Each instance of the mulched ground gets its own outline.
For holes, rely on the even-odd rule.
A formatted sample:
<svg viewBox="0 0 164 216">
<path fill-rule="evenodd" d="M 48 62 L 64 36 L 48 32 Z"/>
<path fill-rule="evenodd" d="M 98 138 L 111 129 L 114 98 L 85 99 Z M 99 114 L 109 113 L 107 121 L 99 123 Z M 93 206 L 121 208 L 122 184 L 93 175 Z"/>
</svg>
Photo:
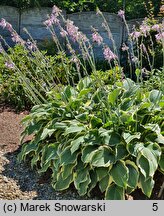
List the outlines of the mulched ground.
<svg viewBox="0 0 164 216">
<path fill-rule="evenodd" d="M 29 113 L 27 111 L 19 113 L 15 113 L 12 109 L 8 108 L 5 106 L 0 106 L 0 200 L 10 200 L 17 199 L 21 200 L 23 199 L 46 200 L 50 199 L 54 200 L 85 199 L 91 199 L 86 197 L 79 197 L 74 188 L 61 193 L 57 192 L 51 187 L 49 175 L 47 177 L 46 175 L 40 176 L 35 171 L 30 169 L 29 163 L 17 163 L 17 155 L 20 150 L 19 141 L 21 132 L 23 129 L 20 122 L 23 117 Z M 150 199 L 164 199 L 164 194 L 161 195 L 160 198 L 158 196 L 161 186 L 164 181 L 164 176 L 159 173 L 157 173 L 155 177 L 157 179 L 154 191 Z M 136 199 L 140 200 L 147 199 L 141 192 L 142 191 L 138 190 L 130 196 L 129 195 L 128 199 Z M 101 199 L 98 191 L 95 191 L 92 199 Z"/>
</svg>

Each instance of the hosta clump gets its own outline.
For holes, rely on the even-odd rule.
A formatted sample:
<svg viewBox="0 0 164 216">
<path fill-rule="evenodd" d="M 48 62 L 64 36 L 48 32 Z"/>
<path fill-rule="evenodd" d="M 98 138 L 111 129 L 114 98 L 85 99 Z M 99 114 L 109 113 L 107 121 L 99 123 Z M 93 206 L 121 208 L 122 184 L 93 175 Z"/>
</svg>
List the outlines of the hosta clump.
<svg viewBox="0 0 164 216">
<path fill-rule="evenodd" d="M 97 85 L 90 77 L 86 77 L 78 83 L 76 87 L 67 86 L 65 87 L 60 87 L 55 91 L 49 94 L 50 100 L 48 104 L 38 105 L 33 108 L 31 112 L 23 121 L 26 127 L 22 135 L 23 136 L 34 134 L 33 138 L 30 142 L 23 145 L 21 153 L 19 155 L 19 160 L 25 160 L 27 155 L 31 160 L 31 167 L 37 166 L 39 173 L 46 172 L 48 168 L 52 170 L 52 186 L 57 190 L 66 190 L 72 182 L 81 196 L 86 194 L 90 195 L 90 192 L 98 185 L 102 193 L 105 193 L 105 199 L 125 199 L 125 193 L 129 194 L 138 187 L 141 188 L 143 193 L 150 197 L 154 184 L 153 176 L 157 169 L 164 173 L 164 153 L 163 149 L 164 139 L 161 132 L 163 116 L 164 98 L 163 93 L 157 90 L 147 91 L 129 79 L 126 79 L 122 82 L 118 82 L 114 85 Z"/>
</svg>

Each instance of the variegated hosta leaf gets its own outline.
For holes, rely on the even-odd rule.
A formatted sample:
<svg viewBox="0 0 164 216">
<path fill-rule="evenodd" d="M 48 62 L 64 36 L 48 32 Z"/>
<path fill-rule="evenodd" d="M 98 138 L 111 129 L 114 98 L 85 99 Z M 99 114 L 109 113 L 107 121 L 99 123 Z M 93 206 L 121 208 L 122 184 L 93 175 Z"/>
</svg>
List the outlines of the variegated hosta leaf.
<svg viewBox="0 0 164 216">
<path fill-rule="evenodd" d="M 106 176 L 102 178 L 99 182 L 99 187 L 102 193 L 106 191 L 107 187 L 109 186 L 111 182 L 111 179 L 108 173 Z"/>
<path fill-rule="evenodd" d="M 129 175 L 129 171 L 125 164 L 125 162 L 120 160 L 121 161 L 118 161 L 115 163 L 110 171 L 110 173 L 112 177 L 114 182 L 119 186 L 125 188 L 127 187 Z"/>
<path fill-rule="evenodd" d="M 81 125 L 82 126 L 76 125 L 71 125 L 70 127 L 66 128 L 64 135 L 65 136 L 69 134 L 74 133 L 80 132 L 85 130 L 85 127 Z"/>
<path fill-rule="evenodd" d="M 99 181 L 105 177 L 109 172 L 109 168 L 107 167 L 98 167 L 94 170 L 96 170 L 97 177 L 98 181 Z"/>
<path fill-rule="evenodd" d="M 119 187 L 119 186 L 115 184 L 111 184 L 106 190 L 105 195 L 105 199 L 110 200 L 124 200 L 125 198 L 125 189 L 123 187 Z"/>
<path fill-rule="evenodd" d="M 123 135 L 122 135 L 126 143 L 129 144 L 132 140 L 136 139 L 140 139 L 141 135 L 141 133 L 140 132 L 133 134 L 127 133 L 123 133 Z"/>
<path fill-rule="evenodd" d="M 114 89 L 111 93 L 108 94 L 108 99 L 109 103 L 111 103 L 113 105 L 116 103 L 118 96 L 121 90 L 121 88 L 116 88 L 118 89 Z"/>
<path fill-rule="evenodd" d="M 120 144 L 115 147 L 116 155 L 116 160 L 120 160 L 126 158 L 129 154 L 127 150 L 125 145 L 124 144 Z"/>
<path fill-rule="evenodd" d="M 150 177 L 147 179 L 145 179 L 145 178 L 141 173 L 140 176 L 139 186 L 144 194 L 150 198 L 150 196 L 151 196 L 154 185 L 154 181 L 152 177 Z"/>
<path fill-rule="evenodd" d="M 77 189 L 79 194 L 82 195 L 86 194 L 88 189 L 88 185 L 92 182 L 91 181 L 89 173 L 89 167 L 86 167 L 82 169 L 79 169 L 75 172 L 74 177 L 74 184 L 76 188 Z"/>
<path fill-rule="evenodd" d="M 78 154 L 78 152 L 74 152 L 73 154 L 71 153 L 70 146 L 69 146 L 65 148 L 64 151 L 63 150 L 59 156 L 60 158 L 60 164 L 63 165 L 72 164 L 76 162 Z"/>
<path fill-rule="evenodd" d="M 71 154 L 72 154 L 79 149 L 79 147 L 84 141 L 84 136 L 82 136 L 78 137 L 78 138 L 73 140 L 71 143 Z"/>
<path fill-rule="evenodd" d="M 102 126 L 102 119 L 98 118 L 97 117 L 93 115 L 91 118 L 90 123 L 91 128 L 100 128 L 98 127 Z"/>
<path fill-rule="evenodd" d="M 76 163 L 71 164 L 63 165 L 61 169 L 62 177 L 64 179 L 68 178 L 71 173 L 73 173 L 73 170 L 76 165 Z"/>
<path fill-rule="evenodd" d="M 141 173 L 143 174 L 146 179 L 150 177 L 153 177 L 155 172 L 156 171 L 158 167 L 158 163 L 161 153 L 160 147 L 157 145 L 159 144 L 151 143 L 150 144 L 144 145 L 142 149 L 138 152 L 137 159 L 137 164 L 140 169 Z"/>
<path fill-rule="evenodd" d="M 129 160 L 127 161 L 126 162 L 126 167 L 128 168 L 129 172 L 128 182 L 127 183 L 130 188 L 136 188 L 138 183 L 139 175 L 139 173 L 138 168 L 135 163 Z"/>
<path fill-rule="evenodd" d="M 82 151 L 82 155 L 81 160 L 85 163 L 90 163 L 94 154 L 94 153 L 97 149 L 97 146 L 91 145 L 89 145 L 85 147 L 84 148 Z"/>
<path fill-rule="evenodd" d="M 52 183 L 52 186 L 56 189 L 54 190 L 60 191 L 64 190 L 68 188 L 69 188 L 70 185 L 73 181 L 73 173 L 70 174 L 67 178 L 63 179 L 62 174 L 63 173 L 58 173 L 56 183 Z"/>
<path fill-rule="evenodd" d="M 89 185 L 88 186 L 88 196 L 90 196 L 90 191 L 91 193 L 92 189 L 94 189 L 98 182 L 97 176 L 95 170 L 91 170 L 89 174 L 90 174 L 90 179 L 91 181 Z"/>
<path fill-rule="evenodd" d="M 91 182 L 90 176 L 91 175 L 87 174 L 87 178 L 86 181 L 83 182 L 79 184 L 79 187 L 77 189 L 80 196 L 84 196 L 87 192 L 89 187 L 89 185 Z M 75 184 L 75 181 L 74 182 Z"/>
<path fill-rule="evenodd" d="M 91 165 L 95 167 L 108 167 L 113 164 L 115 160 L 115 156 L 112 150 L 113 149 L 108 148 L 110 147 L 105 146 L 101 146 L 97 149 L 99 150 L 94 151 L 94 153 L 91 160 Z"/>
<path fill-rule="evenodd" d="M 53 161 L 58 158 L 57 151 L 59 143 L 56 143 L 54 144 L 44 145 L 46 146 L 42 147 L 41 151 L 42 149 L 42 156 L 40 156 L 41 154 L 40 155 L 41 150 L 40 152 L 36 152 L 37 155 L 35 156 L 39 155 L 38 156 L 38 157 L 41 161 L 40 163 L 41 169 L 38 170 L 39 173 L 46 172 L 48 168 L 51 168 L 52 159 Z M 32 164 L 33 160 L 35 160 L 38 158 L 36 157 L 36 159 L 34 157 L 33 159 L 31 162 Z M 36 163 L 38 161 L 34 162 Z"/>
<path fill-rule="evenodd" d="M 37 147 L 39 148 L 36 150 L 34 155 L 31 161 L 31 168 L 33 169 L 36 164 L 37 167 L 38 163 L 39 162 L 40 162 L 41 155 L 42 151 L 42 147 L 43 148 L 41 144 Z"/>
<path fill-rule="evenodd" d="M 26 156 L 32 152 L 35 152 L 38 148 L 38 144 L 34 142 L 29 142 L 25 144 L 24 144 L 21 151 L 18 155 L 18 161 L 20 161 L 25 160 Z"/>
<path fill-rule="evenodd" d="M 107 130 L 101 133 L 101 135 L 102 139 L 104 144 L 111 146 L 115 146 L 121 143 L 121 136 L 116 132 L 112 132 Z"/>
<path fill-rule="evenodd" d="M 160 168 L 163 173 L 164 173 L 164 152 L 161 156 L 159 163 Z"/>
<path fill-rule="evenodd" d="M 48 137 L 52 137 L 50 136 L 54 133 L 55 129 L 51 129 L 45 128 L 42 133 L 40 137 L 40 140 L 43 140 Z"/>
<path fill-rule="evenodd" d="M 160 101 L 160 100 L 162 96 L 162 92 L 158 90 L 155 89 L 151 91 L 149 97 L 150 101 L 155 104 Z"/>
</svg>

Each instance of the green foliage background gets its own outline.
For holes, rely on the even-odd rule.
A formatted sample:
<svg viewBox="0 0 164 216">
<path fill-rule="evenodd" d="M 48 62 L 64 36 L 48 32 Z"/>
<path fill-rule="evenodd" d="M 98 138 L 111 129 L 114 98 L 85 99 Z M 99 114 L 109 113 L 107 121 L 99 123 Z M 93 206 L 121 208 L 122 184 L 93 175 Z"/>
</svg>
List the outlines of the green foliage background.
<svg viewBox="0 0 164 216">
<path fill-rule="evenodd" d="M 147 9 L 146 11 L 145 6 L 146 4 L 149 10 L 149 6 L 150 7 L 149 3 L 152 2 L 153 6 L 154 15 L 157 16 L 159 12 L 161 6 L 163 2 L 163 0 L 151 0 L 153 1 L 145 0 L 133 0 L 135 1 L 127 0 L 74 0 L 76 1 L 70 0 L 59 1 L 57 0 L 9 0 L 11 1 L 5 0 L 1 0 L 1 5 L 5 5 L 14 6 L 20 8 L 21 10 L 26 8 L 39 6 L 44 6 L 51 7 L 54 5 L 56 5 L 62 9 L 66 9 L 65 10 L 70 13 L 72 12 L 83 11 L 91 11 L 95 10 L 97 6 L 99 7 L 101 11 L 116 13 L 120 9 L 124 7 L 123 5 L 125 4 L 126 14 L 128 19 L 143 17 L 147 16 L 148 14 Z"/>
</svg>

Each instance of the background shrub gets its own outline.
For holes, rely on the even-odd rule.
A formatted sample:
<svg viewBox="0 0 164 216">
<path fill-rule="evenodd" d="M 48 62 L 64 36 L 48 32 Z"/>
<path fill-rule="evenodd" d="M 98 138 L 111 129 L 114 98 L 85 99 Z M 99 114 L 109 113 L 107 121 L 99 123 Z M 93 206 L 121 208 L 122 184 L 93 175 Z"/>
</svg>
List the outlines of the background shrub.
<svg viewBox="0 0 164 216">
<path fill-rule="evenodd" d="M 75 70 L 73 65 L 71 61 L 62 53 L 54 56 L 47 55 L 46 51 L 38 51 L 32 52 L 25 47 L 21 45 L 17 45 L 13 48 L 8 49 L 7 53 L 0 53 L 0 82 L 1 100 L 6 102 L 12 105 L 18 109 L 28 108 L 35 104 L 42 103 L 46 101 L 46 92 L 58 84 L 65 85 L 63 84 L 68 84 L 66 71 L 63 64 L 67 65 L 67 68 L 73 76 Z"/>
<path fill-rule="evenodd" d="M 83 11 L 91 11 L 96 10 L 97 5 L 99 7 L 101 11 L 113 13 L 117 13 L 117 12 L 120 8 L 124 8 L 124 2 L 121 0 L 87 0 L 89 1 L 83 0 L 75 0 L 77 1 L 69 0 L 65 0 L 61 1 L 55 0 L 9 0 L 11 1 L 5 0 L 1 0 L 0 4 L 2 5 L 6 5 L 13 6 L 20 8 L 21 10 L 26 8 L 33 7 L 39 7 L 44 6 L 51 7 L 55 5 L 66 11 L 70 13 L 72 12 Z M 150 8 L 153 12 L 156 17 L 158 15 L 160 10 L 160 6 L 163 4 L 163 0 L 153 0 L 149 1 L 137 0 L 133 1 L 129 0 L 126 0 L 125 4 L 126 16 L 127 19 L 139 18 L 144 17 L 148 15 Z"/>
</svg>

